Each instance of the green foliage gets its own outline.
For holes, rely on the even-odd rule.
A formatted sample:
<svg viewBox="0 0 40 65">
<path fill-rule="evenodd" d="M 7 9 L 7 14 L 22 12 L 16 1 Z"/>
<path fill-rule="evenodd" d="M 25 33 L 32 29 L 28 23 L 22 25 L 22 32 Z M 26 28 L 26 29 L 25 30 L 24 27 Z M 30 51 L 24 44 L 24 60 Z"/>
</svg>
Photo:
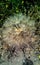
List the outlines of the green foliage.
<svg viewBox="0 0 40 65">
<path fill-rule="evenodd" d="M 29 0 L 31 1 L 27 0 L 1 0 L 0 3 L 0 26 L 1 28 L 3 24 L 5 19 L 6 18 L 10 15 L 12 15 L 16 13 L 22 12 L 23 14 L 30 15 L 31 18 L 35 17 L 33 18 L 36 19 L 39 17 L 40 17 L 40 0 L 39 1 L 37 0 L 33 1 L 35 0 Z"/>
</svg>

